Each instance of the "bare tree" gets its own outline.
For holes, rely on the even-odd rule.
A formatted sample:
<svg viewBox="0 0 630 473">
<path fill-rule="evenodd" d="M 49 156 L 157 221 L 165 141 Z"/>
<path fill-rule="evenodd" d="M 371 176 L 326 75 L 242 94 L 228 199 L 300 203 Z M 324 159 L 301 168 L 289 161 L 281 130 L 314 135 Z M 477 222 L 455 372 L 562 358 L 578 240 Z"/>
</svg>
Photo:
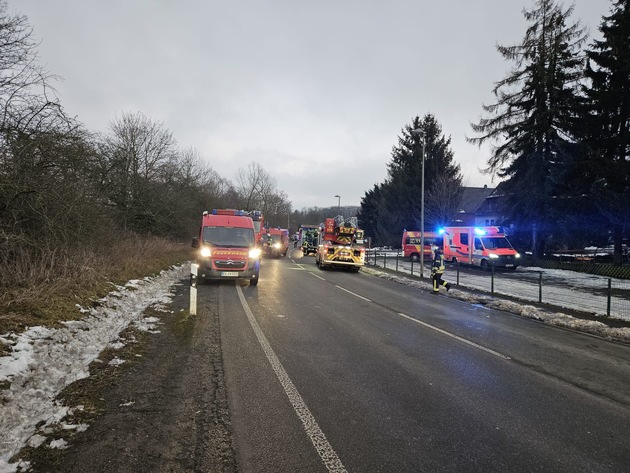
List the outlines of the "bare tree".
<svg viewBox="0 0 630 473">
<path fill-rule="evenodd" d="M 236 189 L 242 200 L 242 205 L 245 210 L 253 210 L 257 209 L 265 211 L 266 201 L 276 190 L 276 186 L 275 179 L 266 172 L 260 164 L 251 161 L 246 169 L 239 168 L 236 174 Z"/>
<path fill-rule="evenodd" d="M 43 130 L 57 125 L 65 119 L 51 83 L 56 78 L 37 63 L 37 44 L 33 39 L 32 28 L 28 23 L 26 15 L 9 15 L 6 0 L 0 0 L 0 129 L 5 139 L 21 131 L 32 129 Z"/>
<path fill-rule="evenodd" d="M 171 132 L 165 129 L 161 123 L 152 121 L 141 113 L 124 113 L 119 119 L 110 124 L 110 134 L 106 139 L 105 149 L 109 165 L 106 180 L 111 201 L 117 208 L 125 226 L 137 230 L 146 230 L 156 218 L 155 212 L 151 210 L 161 197 L 156 185 L 163 180 L 165 168 L 172 164 L 177 158 L 176 151 L 176 144 Z"/>
</svg>

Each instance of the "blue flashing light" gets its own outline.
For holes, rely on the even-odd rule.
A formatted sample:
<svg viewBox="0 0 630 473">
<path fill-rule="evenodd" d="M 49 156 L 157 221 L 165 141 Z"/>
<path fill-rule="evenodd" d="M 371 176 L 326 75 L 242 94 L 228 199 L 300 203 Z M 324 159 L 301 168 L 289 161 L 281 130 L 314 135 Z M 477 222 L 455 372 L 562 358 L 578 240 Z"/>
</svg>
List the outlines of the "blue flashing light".
<svg viewBox="0 0 630 473">
<path fill-rule="evenodd" d="M 487 233 L 481 228 L 475 227 L 474 229 L 474 233 L 478 235 L 484 235 Z"/>
<path fill-rule="evenodd" d="M 242 210 L 228 209 L 213 209 L 212 212 L 213 215 L 225 215 L 244 216 L 245 214 L 246 213 Z"/>
<path fill-rule="evenodd" d="M 440 228 L 439 230 L 438 228 L 438 234 L 442 235 L 447 232 L 446 231 L 444 228 Z"/>
</svg>

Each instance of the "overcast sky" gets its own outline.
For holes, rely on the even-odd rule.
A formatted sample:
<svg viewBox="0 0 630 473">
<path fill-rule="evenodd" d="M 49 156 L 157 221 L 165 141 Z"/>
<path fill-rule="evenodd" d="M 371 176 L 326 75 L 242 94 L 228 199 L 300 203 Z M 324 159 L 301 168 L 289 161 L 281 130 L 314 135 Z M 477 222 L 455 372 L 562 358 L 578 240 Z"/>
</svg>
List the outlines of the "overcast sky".
<svg viewBox="0 0 630 473">
<path fill-rule="evenodd" d="M 493 103 L 492 87 L 512 67 L 496 52 L 496 44 L 511 45 L 519 43 L 526 32 L 522 9 L 532 7 L 532 0 L 319 0 L 310 2 L 297 0 L 8 0 L 9 11 L 27 15 L 39 41 L 39 61 L 51 72 L 64 78 L 55 85 L 66 111 L 84 123 L 89 130 L 107 132 L 108 124 L 126 112 L 141 112 L 171 131 L 181 148 L 195 148 L 220 175 L 234 181 L 235 171 L 253 161 L 260 163 L 292 201 L 293 208 L 337 206 L 339 194 L 341 205 L 358 205 L 365 192 L 386 179 L 386 166 L 403 127 L 415 117 L 432 113 L 452 140 L 455 161 L 461 166 L 465 186 L 496 186 L 498 181 L 478 171 L 485 166 L 489 148 L 479 149 L 464 139 L 472 134 L 470 123 L 480 119 L 483 103 Z M 607 15 L 613 0 L 576 0 L 574 16 L 598 39 L 601 15 Z"/>
</svg>

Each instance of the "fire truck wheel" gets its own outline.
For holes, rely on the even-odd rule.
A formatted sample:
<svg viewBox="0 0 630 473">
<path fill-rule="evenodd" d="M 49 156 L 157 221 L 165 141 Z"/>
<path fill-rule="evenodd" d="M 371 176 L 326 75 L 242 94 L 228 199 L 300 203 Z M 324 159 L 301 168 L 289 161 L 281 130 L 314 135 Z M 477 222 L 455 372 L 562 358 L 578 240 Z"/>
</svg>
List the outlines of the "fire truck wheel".
<svg viewBox="0 0 630 473">
<path fill-rule="evenodd" d="M 259 278 L 259 274 L 257 273 L 255 277 L 255 278 L 250 279 L 250 285 L 252 286 L 256 286 L 258 284 Z"/>
<path fill-rule="evenodd" d="M 489 265 L 486 259 L 483 260 L 482 259 L 480 265 L 483 270 L 487 270 L 489 269 Z"/>
<path fill-rule="evenodd" d="M 413 254 L 410 256 L 410 260 L 414 262 L 418 262 L 419 260 L 419 255 L 417 254 Z"/>
</svg>

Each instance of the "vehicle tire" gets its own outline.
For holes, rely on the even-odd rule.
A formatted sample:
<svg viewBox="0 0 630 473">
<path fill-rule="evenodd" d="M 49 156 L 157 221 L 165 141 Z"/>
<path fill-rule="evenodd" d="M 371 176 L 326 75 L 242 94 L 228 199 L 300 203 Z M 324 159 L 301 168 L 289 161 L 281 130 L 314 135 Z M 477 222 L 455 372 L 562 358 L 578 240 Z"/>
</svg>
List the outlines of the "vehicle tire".
<svg viewBox="0 0 630 473">
<path fill-rule="evenodd" d="M 259 273 L 256 273 L 255 278 L 251 279 L 250 280 L 250 285 L 253 286 L 257 286 L 259 279 Z"/>
<path fill-rule="evenodd" d="M 489 269 L 489 265 L 487 260 L 483 259 L 482 258 L 480 265 L 482 270 L 487 270 Z"/>
<path fill-rule="evenodd" d="M 420 258 L 419 259 L 419 255 L 414 253 L 410 257 L 410 261 L 414 262 L 418 262 Z"/>
</svg>

